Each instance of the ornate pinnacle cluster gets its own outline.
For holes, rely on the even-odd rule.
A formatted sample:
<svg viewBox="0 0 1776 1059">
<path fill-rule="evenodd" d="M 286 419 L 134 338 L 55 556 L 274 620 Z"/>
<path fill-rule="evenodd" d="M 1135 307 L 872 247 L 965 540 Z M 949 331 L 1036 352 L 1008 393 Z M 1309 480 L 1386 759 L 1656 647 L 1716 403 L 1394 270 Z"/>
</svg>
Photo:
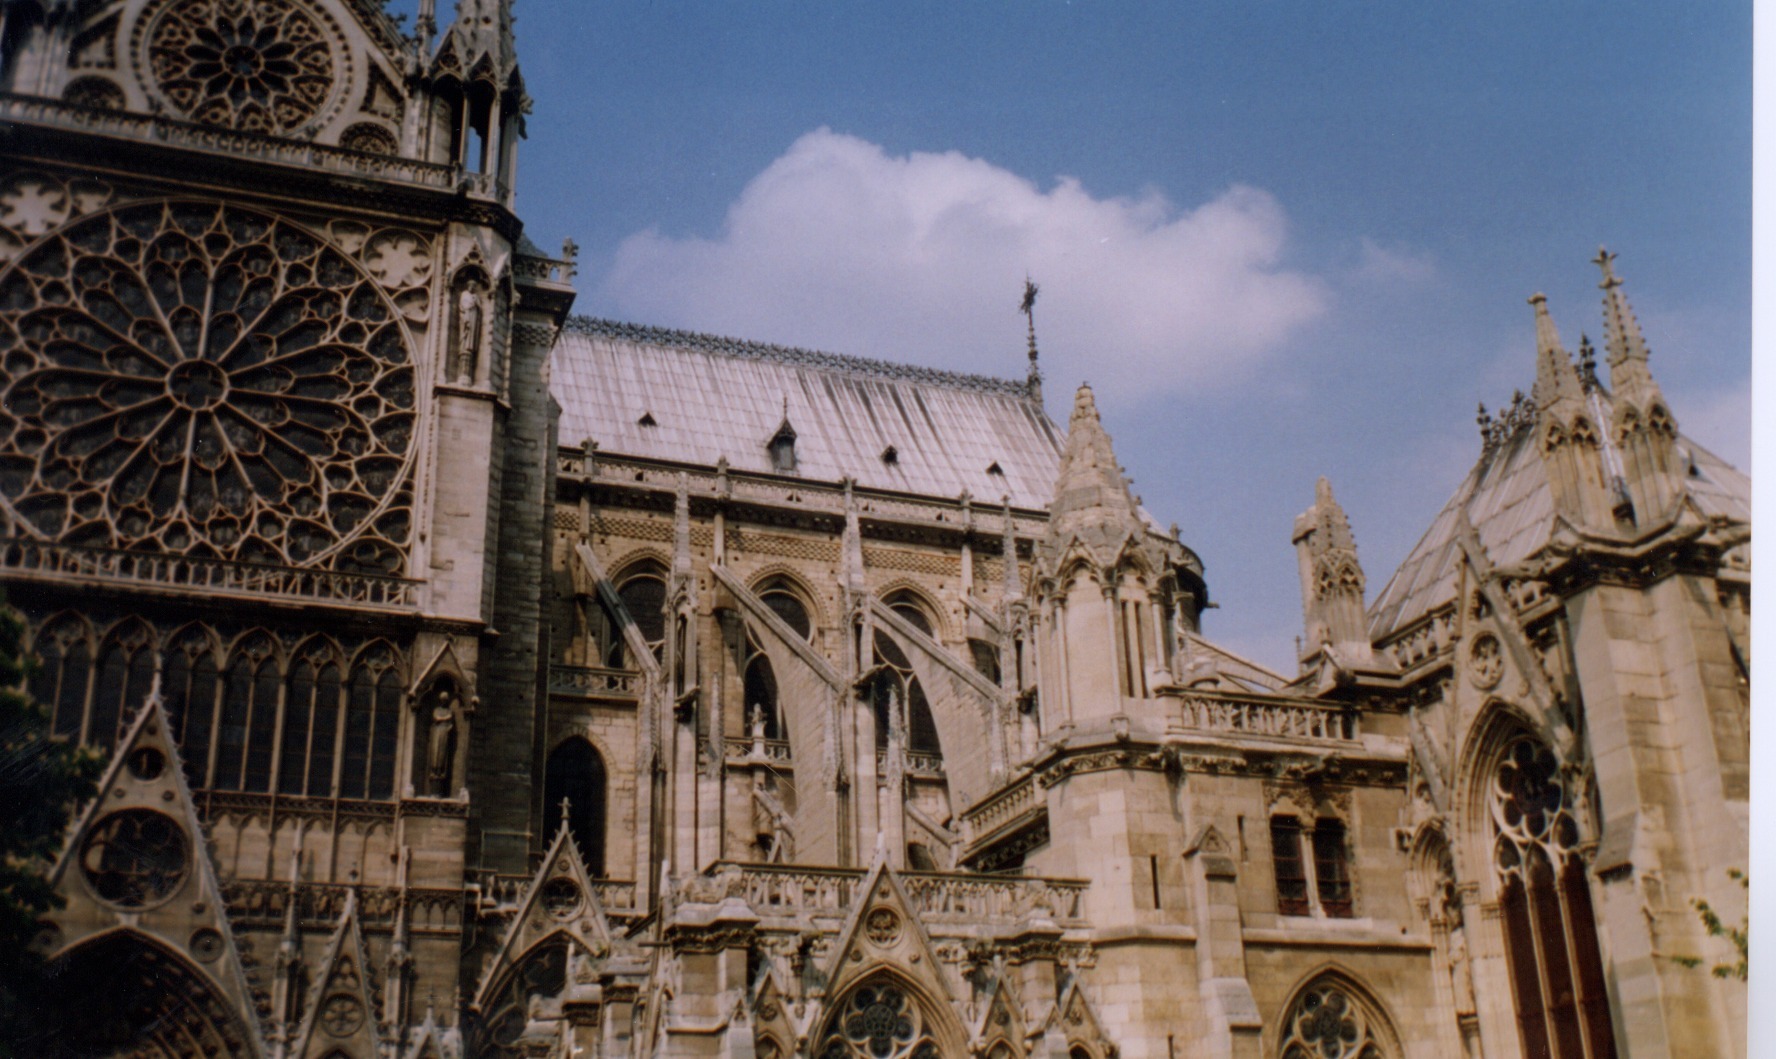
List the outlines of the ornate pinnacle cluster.
<svg viewBox="0 0 1776 1059">
<path fill-rule="evenodd" d="M 1514 391 L 1511 402 L 1495 417 L 1489 412 L 1484 404 L 1480 404 L 1477 417 L 1483 444 L 1483 454 L 1491 454 L 1506 444 L 1520 432 L 1534 426 L 1537 421 L 1538 413 L 1536 401 L 1519 391 Z"/>
<path fill-rule="evenodd" d="M 1599 266 L 1603 276 L 1599 286 L 1604 292 L 1603 303 L 1605 327 L 1605 345 L 1612 374 L 1612 384 L 1619 388 L 1626 380 L 1617 376 L 1626 367 L 1630 373 L 1644 374 L 1649 352 L 1635 316 L 1622 290 L 1622 280 L 1613 271 L 1615 256 L 1600 246 L 1598 256 L 1592 261 Z"/>
<path fill-rule="evenodd" d="M 1090 385 L 1082 385 L 1077 392 L 1051 510 L 1050 532 L 1053 540 L 1063 545 L 1076 538 L 1095 551 L 1117 548 L 1131 533 L 1138 534 L 1142 525 L 1135 503 L 1112 448 L 1111 439 L 1103 429 Z"/>
<path fill-rule="evenodd" d="M 1534 309 L 1537 340 L 1537 375 L 1532 394 L 1535 405 L 1545 410 L 1561 400 L 1577 400 L 1582 398 L 1583 386 L 1570 356 L 1561 343 L 1557 329 L 1548 311 L 1546 295 L 1538 293 L 1527 299 Z"/>
</svg>

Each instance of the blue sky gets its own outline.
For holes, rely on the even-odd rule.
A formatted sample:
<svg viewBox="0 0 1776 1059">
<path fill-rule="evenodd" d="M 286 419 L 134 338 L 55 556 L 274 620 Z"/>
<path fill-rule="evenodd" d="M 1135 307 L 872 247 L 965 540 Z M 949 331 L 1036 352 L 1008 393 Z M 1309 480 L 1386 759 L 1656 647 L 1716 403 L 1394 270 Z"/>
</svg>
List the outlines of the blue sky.
<svg viewBox="0 0 1776 1059">
<path fill-rule="evenodd" d="M 1372 597 L 1477 456 L 1475 403 L 1500 404 L 1534 379 L 1530 293 L 1544 291 L 1569 347 L 1600 333 L 1596 246 L 1612 248 L 1683 430 L 1743 467 L 1750 452 L 1751 9 L 1749 4 L 1097 3 L 691 3 L 608 0 L 519 0 L 520 59 L 535 106 L 519 167 L 519 210 L 539 244 L 580 243 L 580 312 L 1006 375 L 1022 374 L 1022 321 L 1015 311 L 1025 270 L 1044 286 L 1037 312 L 1050 411 L 1064 416 L 1077 381 L 1091 380 L 1119 454 L 1150 509 L 1203 555 L 1213 598 L 1208 635 L 1290 672 L 1300 601 L 1288 531 L 1325 473 L 1353 521 Z"/>
</svg>

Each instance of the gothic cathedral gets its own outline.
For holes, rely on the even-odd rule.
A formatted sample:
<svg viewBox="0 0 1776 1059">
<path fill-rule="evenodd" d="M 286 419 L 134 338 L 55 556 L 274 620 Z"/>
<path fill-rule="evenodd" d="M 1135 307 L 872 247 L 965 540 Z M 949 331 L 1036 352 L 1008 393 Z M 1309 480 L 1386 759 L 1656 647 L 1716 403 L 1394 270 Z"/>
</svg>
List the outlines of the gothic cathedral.
<svg viewBox="0 0 1776 1059">
<path fill-rule="evenodd" d="M 462 0 L 442 30 L 429 0 L 407 34 L 371 0 L 5 0 L 0 7 L 0 575 L 40 663 L 29 685 L 61 735 L 109 754 L 98 797 L 79 811 L 49 877 L 63 901 L 39 939 L 74 1014 L 39 1055 L 305 1059 L 653 1057 L 1091 1059 L 1582 1059 L 1745 1055 L 1746 988 L 1708 973 L 1720 954 L 1690 902 L 1732 909 L 1748 854 L 1749 479 L 1680 433 L 1610 255 L 1600 254 L 1603 347 L 1569 353 L 1538 295 L 1530 394 L 1482 421 L 1477 463 L 1398 571 L 1371 593 L 1346 515 L 1322 478 L 1293 529 L 1306 623 L 1298 672 L 1281 675 L 1215 645 L 1200 623 L 1210 599 L 1201 561 L 1132 497 L 1089 387 L 1075 392 L 1065 429 L 1045 414 L 1033 340 L 1027 378 L 991 378 L 573 316 L 573 248 L 551 255 L 525 239 L 512 198 L 528 105 L 506 0 Z"/>
</svg>

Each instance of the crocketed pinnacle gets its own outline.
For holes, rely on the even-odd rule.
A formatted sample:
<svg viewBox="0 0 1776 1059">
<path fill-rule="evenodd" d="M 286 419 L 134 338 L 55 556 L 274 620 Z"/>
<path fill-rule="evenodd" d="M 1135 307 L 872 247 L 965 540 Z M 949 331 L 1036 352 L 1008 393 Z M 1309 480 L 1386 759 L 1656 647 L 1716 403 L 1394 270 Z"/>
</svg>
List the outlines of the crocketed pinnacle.
<svg viewBox="0 0 1776 1059">
<path fill-rule="evenodd" d="M 1546 295 L 1538 292 L 1527 300 L 1534 309 L 1537 344 L 1537 375 L 1532 394 L 1536 407 L 1546 409 L 1562 399 L 1582 399 L 1583 386 L 1569 354 L 1563 347 L 1555 324 L 1548 311 Z"/>
<path fill-rule="evenodd" d="M 1090 385 L 1082 385 L 1077 391 L 1066 444 L 1057 476 L 1055 498 L 1051 508 L 1050 534 L 1063 547 L 1076 538 L 1099 555 L 1101 562 L 1113 557 L 1103 553 L 1118 547 L 1131 533 L 1138 534 L 1142 524 L 1107 433 L 1103 429 Z"/>
<path fill-rule="evenodd" d="M 1625 370 L 1630 375 L 1644 376 L 1649 352 L 1638 323 L 1622 289 L 1622 280 L 1612 270 L 1615 256 L 1600 246 L 1598 256 L 1592 261 L 1599 266 L 1603 276 L 1599 286 L 1604 292 L 1603 302 L 1607 359 L 1612 375 L 1612 385 L 1619 387 L 1627 380 L 1621 376 Z"/>
<path fill-rule="evenodd" d="M 1335 498 L 1329 481 L 1324 475 L 1316 481 L 1315 496 L 1316 531 L 1313 541 L 1316 552 L 1323 553 L 1338 550 L 1355 551 L 1355 542 L 1346 513 Z"/>
</svg>

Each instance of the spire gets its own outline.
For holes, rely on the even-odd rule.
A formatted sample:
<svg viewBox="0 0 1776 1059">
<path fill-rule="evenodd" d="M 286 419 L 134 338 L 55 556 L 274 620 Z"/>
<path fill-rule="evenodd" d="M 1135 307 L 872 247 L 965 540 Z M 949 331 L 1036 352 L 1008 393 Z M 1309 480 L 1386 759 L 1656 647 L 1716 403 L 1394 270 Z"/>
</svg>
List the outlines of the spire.
<svg viewBox="0 0 1776 1059">
<path fill-rule="evenodd" d="M 1365 577 L 1359 562 L 1354 539 L 1346 513 L 1335 498 L 1328 479 L 1323 476 L 1316 481 L 1314 505 L 1296 519 L 1293 540 L 1297 547 L 1307 637 L 1303 646 L 1305 658 L 1330 646 L 1344 664 L 1367 664 L 1374 660 L 1364 613 Z"/>
<path fill-rule="evenodd" d="M 1622 279 L 1614 273 L 1613 262 L 1616 256 L 1600 246 L 1598 256 L 1592 261 L 1599 266 L 1603 276 L 1599 286 L 1604 292 L 1605 346 L 1612 375 L 1612 387 L 1620 389 L 1628 382 L 1648 378 L 1646 366 L 1649 353 L 1638 323 L 1622 289 Z"/>
<path fill-rule="evenodd" d="M 436 0 L 419 0 L 415 23 L 414 35 L 419 47 L 422 59 L 429 57 L 437 29 L 436 16 Z"/>
<path fill-rule="evenodd" d="M 1538 292 L 1527 300 L 1534 310 L 1537 345 L 1537 376 L 1532 395 L 1537 407 L 1543 409 L 1551 407 L 1557 400 L 1582 398 L 1583 389 L 1570 355 L 1563 347 L 1556 327 L 1548 311 L 1546 295 Z"/>
<path fill-rule="evenodd" d="M 1033 311 L 1040 288 L 1027 275 L 1020 310 L 1027 317 L 1028 331 L 1028 364 L 1027 387 L 1030 396 L 1040 401 L 1041 397 L 1041 374 L 1038 363 L 1038 349 L 1034 326 Z"/>
<path fill-rule="evenodd" d="M 1050 534 L 1063 547 L 1075 537 L 1099 552 L 1099 560 L 1108 562 L 1125 537 L 1140 530 L 1141 520 L 1113 450 L 1111 439 L 1103 429 L 1090 384 L 1082 384 L 1076 394 L 1066 445 L 1060 461 L 1051 513 Z"/>
</svg>

